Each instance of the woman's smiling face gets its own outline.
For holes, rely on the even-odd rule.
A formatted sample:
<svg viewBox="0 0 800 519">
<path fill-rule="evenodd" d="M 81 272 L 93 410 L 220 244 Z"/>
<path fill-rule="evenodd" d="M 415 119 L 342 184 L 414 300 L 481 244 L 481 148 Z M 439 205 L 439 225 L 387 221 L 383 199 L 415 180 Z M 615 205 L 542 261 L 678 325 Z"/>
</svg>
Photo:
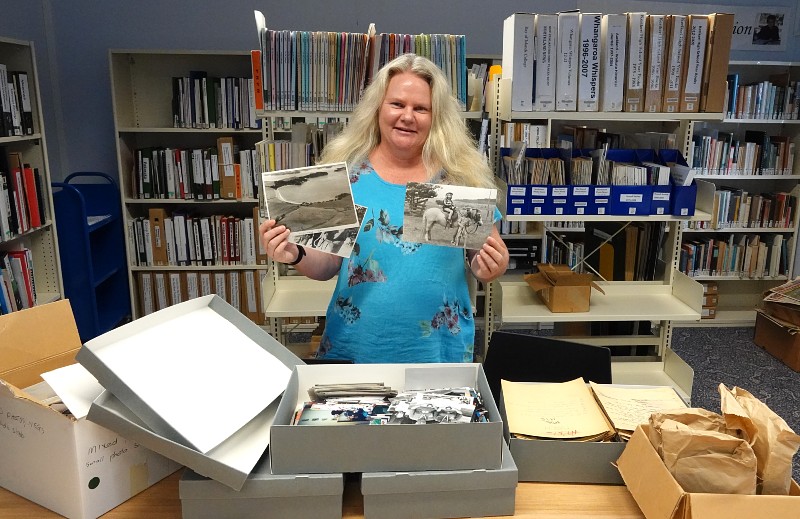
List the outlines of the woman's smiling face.
<svg viewBox="0 0 800 519">
<path fill-rule="evenodd" d="M 421 155 L 423 147 L 429 135 L 432 120 L 431 109 L 431 89 L 426 80 L 411 72 L 403 72 L 391 77 L 379 113 L 379 126 L 382 145 L 386 145 L 392 153 L 398 156 L 411 157 Z"/>
</svg>

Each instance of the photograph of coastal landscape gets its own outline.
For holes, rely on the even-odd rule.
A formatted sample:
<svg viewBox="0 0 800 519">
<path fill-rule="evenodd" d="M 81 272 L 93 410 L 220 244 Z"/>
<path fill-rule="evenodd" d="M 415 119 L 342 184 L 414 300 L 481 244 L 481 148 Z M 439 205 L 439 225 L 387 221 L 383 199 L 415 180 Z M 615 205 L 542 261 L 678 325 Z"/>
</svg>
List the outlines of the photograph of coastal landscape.
<svg viewBox="0 0 800 519">
<path fill-rule="evenodd" d="M 273 219 L 280 225 L 284 225 L 293 232 L 332 230 L 358 226 L 358 222 L 346 164 L 336 163 L 262 173 L 262 217 L 269 219 Z"/>
</svg>

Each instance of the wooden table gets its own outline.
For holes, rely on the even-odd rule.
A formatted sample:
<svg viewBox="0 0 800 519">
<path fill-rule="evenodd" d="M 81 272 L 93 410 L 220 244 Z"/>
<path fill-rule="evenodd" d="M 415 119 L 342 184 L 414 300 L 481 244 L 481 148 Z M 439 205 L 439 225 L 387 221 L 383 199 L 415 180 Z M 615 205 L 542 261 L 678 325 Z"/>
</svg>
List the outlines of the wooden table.
<svg viewBox="0 0 800 519">
<path fill-rule="evenodd" d="M 541 483 L 520 483 L 517 489 L 515 517 L 535 519 L 562 519 L 567 518 L 582 519 L 640 519 L 644 517 L 625 486 Z M 178 471 L 104 515 L 102 519 L 181 519 L 181 504 L 178 495 L 178 484 L 182 470 Z M 0 488 L 0 516 L 4 519 L 48 519 L 60 516 L 6 490 Z M 363 518 L 363 505 L 357 485 L 346 485 L 343 508 L 343 518 Z"/>
</svg>

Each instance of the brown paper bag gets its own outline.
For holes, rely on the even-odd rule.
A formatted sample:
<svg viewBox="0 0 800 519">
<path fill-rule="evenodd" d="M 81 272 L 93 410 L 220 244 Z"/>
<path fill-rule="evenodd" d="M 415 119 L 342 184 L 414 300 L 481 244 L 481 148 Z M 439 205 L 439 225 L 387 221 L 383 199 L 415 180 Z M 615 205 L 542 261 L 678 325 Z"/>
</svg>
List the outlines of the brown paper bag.
<svg viewBox="0 0 800 519">
<path fill-rule="evenodd" d="M 721 432 L 695 429 L 688 425 L 669 419 L 662 422 L 660 433 L 663 451 L 664 464 L 685 492 L 744 494 L 755 494 L 757 461 L 754 453 L 747 441 Z"/>
<path fill-rule="evenodd" d="M 758 462 L 758 475 L 762 482 L 761 494 L 772 495 L 788 495 L 791 483 L 793 457 L 800 447 L 800 436 L 794 433 L 784 420 L 762 402 L 747 391 L 737 387 L 729 391 L 724 384 L 720 384 L 721 408 L 729 427 L 744 430 L 747 435 Z"/>
<path fill-rule="evenodd" d="M 649 438 L 651 443 L 663 460 L 664 456 L 661 435 L 661 428 L 664 421 L 671 420 L 684 424 L 695 430 L 702 431 L 727 432 L 727 426 L 724 418 L 720 415 L 702 408 L 689 408 L 685 409 L 671 410 L 653 413 L 649 420 Z"/>
</svg>

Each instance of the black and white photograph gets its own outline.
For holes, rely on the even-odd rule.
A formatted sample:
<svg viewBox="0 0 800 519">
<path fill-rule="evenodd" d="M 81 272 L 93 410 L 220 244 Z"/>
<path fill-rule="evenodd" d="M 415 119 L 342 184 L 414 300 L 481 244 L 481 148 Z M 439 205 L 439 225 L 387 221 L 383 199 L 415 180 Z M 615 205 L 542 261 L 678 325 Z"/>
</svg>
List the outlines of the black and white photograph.
<svg viewBox="0 0 800 519">
<path fill-rule="evenodd" d="M 752 41 L 754 45 L 780 45 L 781 41 L 781 30 L 784 20 L 784 14 L 775 12 L 762 12 L 758 14 L 756 22 L 757 29 L 753 34 L 753 39 Z"/>
<path fill-rule="evenodd" d="M 358 225 L 336 230 L 313 232 L 293 232 L 289 234 L 289 242 L 346 258 L 350 257 L 357 238 L 360 231 L 361 223 L 366 212 L 367 207 L 356 204 L 356 210 L 358 221 Z"/>
<path fill-rule="evenodd" d="M 496 189 L 437 184 L 409 182 L 407 186 L 404 212 L 403 241 L 473 249 L 479 249 L 484 243 L 491 232 L 496 204 Z"/>
<path fill-rule="evenodd" d="M 345 162 L 321 165 L 262 173 L 263 198 L 262 203 L 262 216 L 268 219 L 274 219 L 279 225 L 284 225 L 293 232 L 334 230 L 357 226 L 358 222 L 351 190 L 347 167 Z"/>
</svg>

